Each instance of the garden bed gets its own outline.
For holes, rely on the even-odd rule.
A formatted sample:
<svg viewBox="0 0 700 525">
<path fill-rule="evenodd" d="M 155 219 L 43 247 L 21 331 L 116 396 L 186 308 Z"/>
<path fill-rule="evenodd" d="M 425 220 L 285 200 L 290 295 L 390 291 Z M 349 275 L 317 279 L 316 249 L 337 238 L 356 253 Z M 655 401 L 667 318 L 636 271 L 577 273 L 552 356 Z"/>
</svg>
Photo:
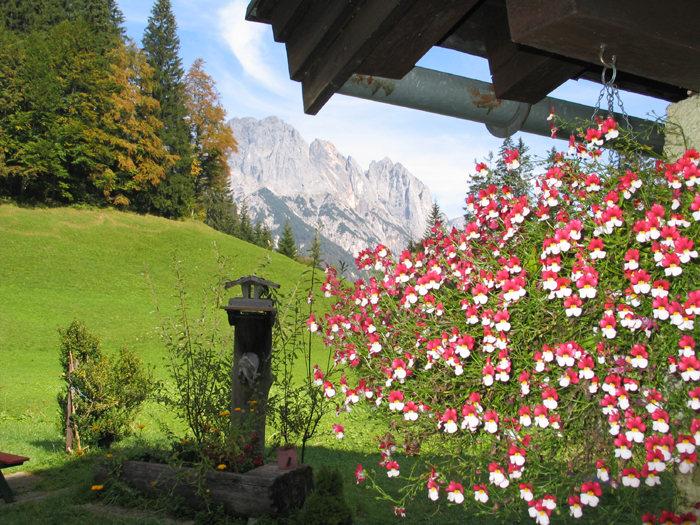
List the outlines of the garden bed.
<svg viewBox="0 0 700 525">
<path fill-rule="evenodd" d="M 95 484 L 104 485 L 108 480 L 116 478 L 150 495 L 176 495 L 182 497 L 186 504 L 196 509 L 200 509 L 206 506 L 205 498 L 210 498 L 210 503 L 216 506 L 223 504 L 225 511 L 232 516 L 246 517 L 265 514 L 275 517 L 291 509 L 303 507 L 307 494 L 313 489 L 313 471 L 309 465 L 300 465 L 296 470 L 279 470 L 277 463 L 269 463 L 242 474 L 227 472 L 207 471 L 186 467 L 175 467 L 170 465 L 137 461 L 123 461 L 117 473 L 113 473 L 113 465 L 108 461 L 101 461 L 94 471 Z"/>
</svg>

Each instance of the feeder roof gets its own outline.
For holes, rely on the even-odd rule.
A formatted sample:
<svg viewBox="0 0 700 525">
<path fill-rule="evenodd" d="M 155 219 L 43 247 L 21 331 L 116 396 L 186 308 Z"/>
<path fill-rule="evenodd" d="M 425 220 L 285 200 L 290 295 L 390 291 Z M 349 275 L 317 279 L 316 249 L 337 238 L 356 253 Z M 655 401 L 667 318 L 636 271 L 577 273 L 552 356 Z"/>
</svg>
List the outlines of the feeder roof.
<svg viewBox="0 0 700 525">
<path fill-rule="evenodd" d="M 250 284 L 263 286 L 275 288 L 280 288 L 279 284 L 263 279 L 254 275 L 247 275 L 249 276 L 244 276 L 236 280 L 225 283 L 225 288 L 227 289 L 237 285 L 250 285 Z"/>
</svg>

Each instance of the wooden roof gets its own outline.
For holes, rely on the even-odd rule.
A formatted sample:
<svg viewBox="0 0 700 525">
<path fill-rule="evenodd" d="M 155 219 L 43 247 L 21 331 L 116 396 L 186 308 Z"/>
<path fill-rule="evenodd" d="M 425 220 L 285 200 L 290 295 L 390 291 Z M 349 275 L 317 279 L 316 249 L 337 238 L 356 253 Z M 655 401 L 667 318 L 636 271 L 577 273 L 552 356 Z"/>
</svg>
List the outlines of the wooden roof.
<svg viewBox="0 0 700 525">
<path fill-rule="evenodd" d="M 616 55 L 617 83 L 620 88 L 672 101 L 685 99 L 690 91 L 700 91 L 700 32 L 696 29 L 700 14 L 699 0 L 511 0 L 253 0 L 248 7 L 247 19 L 272 25 L 275 40 L 286 45 L 290 78 L 302 83 L 305 113 L 314 114 L 355 74 L 402 79 L 434 45 L 488 58 L 496 98 L 535 104 L 568 79 L 584 78 L 600 82 L 603 69 L 601 58 L 609 63 Z"/>
</svg>

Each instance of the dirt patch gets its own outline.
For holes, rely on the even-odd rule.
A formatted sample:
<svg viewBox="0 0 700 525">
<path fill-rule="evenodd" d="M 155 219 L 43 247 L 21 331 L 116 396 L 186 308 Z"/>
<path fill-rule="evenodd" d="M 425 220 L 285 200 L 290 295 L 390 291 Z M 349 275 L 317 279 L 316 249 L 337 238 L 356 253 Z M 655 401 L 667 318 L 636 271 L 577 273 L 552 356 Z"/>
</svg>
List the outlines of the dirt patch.
<svg viewBox="0 0 700 525">
<path fill-rule="evenodd" d="M 15 499 L 14 504 L 18 504 L 42 500 L 46 498 L 68 492 L 71 488 L 66 488 L 50 491 L 42 491 L 36 490 L 37 485 L 42 481 L 41 477 L 36 475 L 24 472 L 15 472 L 4 476 L 13 492 Z M 0 509 L 8 504 L 2 499 L 0 499 Z"/>
</svg>

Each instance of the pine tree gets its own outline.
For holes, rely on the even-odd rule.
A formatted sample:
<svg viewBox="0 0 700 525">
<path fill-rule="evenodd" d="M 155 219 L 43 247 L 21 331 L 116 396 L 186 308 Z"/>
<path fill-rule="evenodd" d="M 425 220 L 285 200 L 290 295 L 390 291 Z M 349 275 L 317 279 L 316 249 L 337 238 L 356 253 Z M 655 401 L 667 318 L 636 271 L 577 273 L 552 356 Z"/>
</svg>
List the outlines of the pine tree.
<svg viewBox="0 0 700 525">
<path fill-rule="evenodd" d="M 272 239 L 271 232 L 268 226 L 259 219 L 256 222 L 254 229 L 254 244 L 263 248 L 267 248 L 272 246 Z"/>
<path fill-rule="evenodd" d="M 431 210 L 423 235 L 422 240 L 432 237 L 434 228 L 439 224 L 444 226 L 446 219 L 439 206 L 437 202 L 438 201 L 434 201 Z"/>
<path fill-rule="evenodd" d="M 232 195 L 221 192 L 212 192 L 203 197 L 203 205 L 206 210 L 206 216 L 204 222 L 214 229 L 235 237 L 239 229 L 239 219 L 237 206 L 233 199 Z"/>
<path fill-rule="evenodd" d="M 289 219 L 287 220 L 284 227 L 282 236 L 278 243 L 277 252 L 290 258 L 296 260 L 298 257 L 298 253 L 295 240 Z"/>
<path fill-rule="evenodd" d="M 108 48 L 115 44 L 115 37 L 123 37 L 125 32 L 123 27 L 124 17 L 114 0 L 0 0 L 0 20 L 8 30 L 21 33 L 30 33 L 36 31 L 45 31 L 64 21 L 75 21 L 82 19 L 86 21 L 92 30 L 100 36 L 98 46 Z"/>
<path fill-rule="evenodd" d="M 249 208 L 246 201 L 244 200 L 238 212 L 239 216 L 238 229 L 237 227 L 236 237 L 250 243 L 254 243 L 255 239 L 252 222 L 250 217 Z"/>
<path fill-rule="evenodd" d="M 141 202 L 141 206 L 148 211 L 171 218 L 179 218 L 189 215 L 194 208 L 195 200 L 194 180 L 191 173 L 192 165 L 192 151 L 187 114 L 185 87 L 182 64 L 179 54 L 180 42 L 177 33 L 177 25 L 172 10 L 170 0 L 155 0 L 143 38 L 143 49 L 154 72 L 152 96 L 159 102 L 160 108 L 157 115 L 163 124 L 159 136 L 168 152 L 178 158 L 173 167 L 167 170 L 165 179 L 150 191 L 147 199 Z"/>
<path fill-rule="evenodd" d="M 478 173 L 471 177 L 469 184 L 469 194 L 476 194 L 494 184 L 499 189 L 504 186 L 509 186 L 516 197 L 530 194 L 531 189 L 529 181 L 532 177 L 534 166 L 534 162 L 528 153 L 529 147 L 524 144 L 523 139 L 519 138 L 517 144 L 513 141 L 511 137 L 507 137 L 500 146 L 497 158 L 492 152 L 483 160 L 489 169 L 483 173 Z M 519 150 L 519 157 L 520 167 L 513 169 L 508 169 L 504 159 L 507 150 L 515 150 Z"/>
</svg>

